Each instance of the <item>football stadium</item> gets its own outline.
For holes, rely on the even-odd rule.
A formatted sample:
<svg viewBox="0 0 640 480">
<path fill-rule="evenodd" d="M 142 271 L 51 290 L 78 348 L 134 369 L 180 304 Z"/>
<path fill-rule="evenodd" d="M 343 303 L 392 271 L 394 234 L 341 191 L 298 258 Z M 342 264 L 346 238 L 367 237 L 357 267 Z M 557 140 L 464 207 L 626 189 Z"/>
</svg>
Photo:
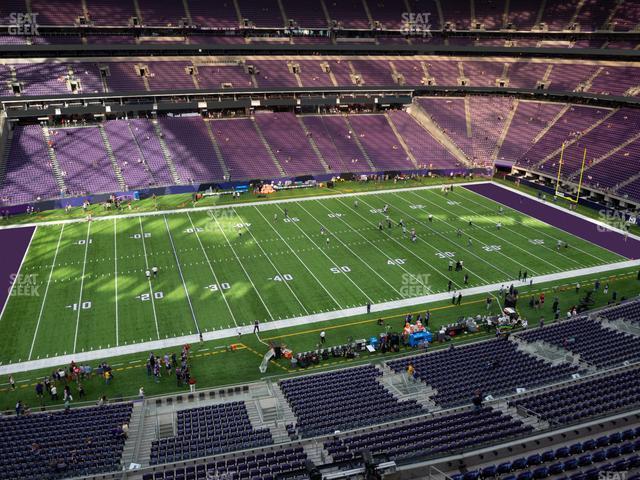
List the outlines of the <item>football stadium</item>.
<svg viewBox="0 0 640 480">
<path fill-rule="evenodd" d="M 629 0 L 6 0 L 0 3 L 0 381 L 0 480 L 102 479 L 107 480 L 414 480 L 640 480 L 640 2 Z"/>
</svg>

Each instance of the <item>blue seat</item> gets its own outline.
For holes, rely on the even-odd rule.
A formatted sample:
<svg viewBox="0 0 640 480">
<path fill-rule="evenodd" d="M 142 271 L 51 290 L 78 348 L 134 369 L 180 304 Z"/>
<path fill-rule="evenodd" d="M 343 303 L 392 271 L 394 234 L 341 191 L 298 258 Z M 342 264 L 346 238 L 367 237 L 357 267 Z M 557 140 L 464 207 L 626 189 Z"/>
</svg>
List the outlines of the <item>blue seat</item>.
<svg viewBox="0 0 640 480">
<path fill-rule="evenodd" d="M 518 458 L 511 463 L 511 471 L 520 470 L 527 468 L 527 460 L 524 458 Z"/>
<path fill-rule="evenodd" d="M 542 467 L 538 468 L 533 471 L 533 475 L 534 479 L 543 479 L 548 477 L 549 475 L 549 471 L 547 467 Z"/>
<path fill-rule="evenodd" d="M 481 477 L 484 478 L 491 478 L 497 476 L 497 467 L 494 465 L 486 467 L 481 470 Z"/>
<path fill-rule="evenodd" d="M 527 457 L 527 466 L 534 466 L 539 465 L 543 463 L 542 456 L 538 454 L 534 454 Z"/>
<path fill-rule="evenodd" d="M 550 475 L 556 475 L 560 474 L 564 472 L 564 464 L 562 463 L 556 463 L 551 465 L 550 465 L 548 469 Z"/>
<path fill-rule="evenodd" d="M 544 463 L 546 463 L 554 461 L 556 458 L 555 452 L 551 450 L 549 451 L 547 451 L 542 454 L 542 459 Z"/>
<path fill-rule="evenodd" d="M 575 458 L 571 458 L 564 462 L 564 469 L 565 471 L 569 471 L 574 470 L 578 468 L 578 463 L 576 459 Z"/>
<path fill-rule="evenodd" d="M 578 458 L 578 466 L 582 467 L 590 465 L 593 463 L 592 456 L 588 454 L 587 455 L 583 455 Z"/>
<path fill-rule="evenodd" d="M 517 476 L 517 480 L 532 480 L 533 478 L 533 476 L 531 472 L 530 471 L 526 471 L 521 473 Z"/>
<path fill-rule="evenodd" d="M 503 474 L 510 473 L 512 469 L 511 468 L 511 462 L 506 462 L 499 464 L 497 468 L 497 473 L 501 475 Z"/>
<path fill-rule="evenodd" d="M 471 472 L 466 472 L 463 476 L 463 480 L 477 480 L 479 477 L 479 472 L 477 471 L 469 471 Z"/>
</svg>

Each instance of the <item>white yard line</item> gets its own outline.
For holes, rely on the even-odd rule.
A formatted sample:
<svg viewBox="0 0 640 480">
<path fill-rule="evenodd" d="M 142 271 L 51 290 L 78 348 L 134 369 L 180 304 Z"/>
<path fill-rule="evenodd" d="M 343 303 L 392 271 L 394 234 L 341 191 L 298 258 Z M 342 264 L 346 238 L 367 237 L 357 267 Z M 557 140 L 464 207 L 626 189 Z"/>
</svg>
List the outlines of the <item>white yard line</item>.
<svg viewBox="0 0 640 480">
<path fill-rule="evenodd" d="M 499 250 L 495 252 L 506 260 L 520 266 L 529 272 L 539 276 L 540 273 L 529 266 L 522 263 L 515 258 L 508 256 Z M 412 194 L 423 201 L 427 202 L 442 211 L 448 213 L 446 208 L 420 195 Z M 470 234 L 467 233 L 467 236 L 471 238 L 480 245 L 485 246 L 489 245 Z M 481 258 L 467 248 L 466 249 L 461 242 L 458 246 L 471 254 L 477 258 Z M 457 228 L 445 219 L 440 219 L 439 221 L 449 226 L 453 229 Z M 427 226 L 426 222 L 423 222 L 414 217 L 410 214 L 405 212 L 405 214 L 422 224 Z M 399 198 L 406 203 L 410 205 L 410 202 L 401 196 L 396 194 L 392 194 L 396 197 Z M 488 261 L 483 260 L 486 264 L 491 265 Z M 507 278 L 512 277 L 507 273 Z M 502 273 L 506 274 L 503 270 Z"/>
<path fill-rule="evenodd" d="M 582 264 L 574 259 L 543 244 L 542 247 L 550 252 L 565 258 L 579 266 Z M 519 236 L 528 241 L 531 238 L 522 234 L 515 228 L 511 228 L 503 224 L 502 228 L 507 231 L 509 231 Z M 460 194 L 452 191 L 451 194 L 457 196 L 465 201 L 468 201 L 476 205 L 481 208 L 487 208 L 487 207 Z M 477 216 L 484 218 L 495 225 L 495 222 L 488 216 L 480 214 L 469 208 L 461 204 L 460 205 L 461 207 Z M 523 228 L 531 229 L 538 233 L 538 231 L 522 223 L 519 226 Z M 516 210 L 514 212 L 532 219 L 536 220 L 536 219 Z M 470 190 L 464 189 L 468 192 L 477 195 L 477 193 Z M 579 248 L 574 247 L 574 249 L 583 253 Z M 478 227 L 490 233 L 486 228 Z M 486 197 L 482 197 L 490 201 L 492 201 Z M 553 239 L 557 241 L 559 239 Z M 513 242 L 507 242 L 511 244 Z M 545 263 L 550 263 L 545 261 Z"/>
<path fill-rule="evenodd" d="M 301 208 L 322 227 L 328 232 L 344 247 L 361 263 L 370 270 L 391 289 L 399 295 L 400 299 L 404 297 L 401 292 L 392 285 L 374 268 L 362 259 L 362 257 L 352 250 L 347 243 L 343 242 L 336 234 L 331 232 L 327 227 L 302 205 L 299 206 Z M 365 297 L 370 303 L 375 303 L 373 299 L 348 276 L 347 277 Z M 322 249 L 298 226 L 298 227 L 313 244 L 319 250 L 324 253 Z M 332 261 L 332 263 L 339 268 L 339 265 Z M 325 252 L 325 256 L 330 259 Z M 350 226 L 349 231 L 353 230 Z"/>
<path fill-rule="evenodd" d="M 160 339 L 159 328 L 156 310 L 155 305 L 155 298 L 151 280 L 149 276 L 148 280 L 150 295 L 154 318 L 157 336 L 158 339 Z M 140 228 L 145 262 L 145 267 L 148 272 L 149 269 L 148 258 L 147 256 L 144 231 L 142 223 L 142 217 L 138 217 L 139 221 Z"/>
<path fill-rule="evenodd" d="M 16 280 L 18 279 L 24 263 L 26 259 L 28 254 L 34 237 L 37 230 L 37 226 L 34 226 L 34 231 L 33 231 L 26 249 L 21 261 L 20 265 L 18 269 Z M 6 308 L 12 295 L 13 289 L 17 281 L 14 281 L 11 285 L 5 302 L 0 312 L 0 321 L 2 320 Z"/>
<path fill-rule="evenodd" d="M 253 281 L 246 270 L 243 264 L 240 260 L 235 250 L 231 244 L 217 218 L 215 215 L 210 216 L 215 220 L 216 224 L 222 233 L 227 243 L 244 273 L 246 277 L 249 281 L 257 295 L 264 307 L 271 320 L 275 320 L 273 316 L 267 305 L 262 297 L 259 292 Z"/>
<path fill-rule="evenodd" d="M 36 326 L 33 337 L 28 357 L 28 360 L 31 360 L 36 339 L 44 310 L 50 284 L 55 267 L 58 254 L 65 225 L 62 225 L 52 263 L 41 305 Z"/>
<path fill-rule="evenodd" d="M 199 325 L 192 303 L 185 280 L 182 271 L 179 258 L 176 250 L 166 216 L 163 216 L 164 221 L 169 238 L 172 248 L 175 260 L 185 293 L 188 304 L 190 309 L 197 333 L 200 334 L 201 332 Z"/>
<path fill-rule="evenodd" d="M 383 234 L 422 263 L 427 266 L 430 270 L 443 277 L 448 281 L 451 280 L 453 285 L 459 285 L 428 263 L 417 254 L 387 233 L 384 229 Z M 421 285 L 428 291 L 431 291 L 431 287 L 427 285 L 419 278 L 405 269 L 403 265 L 397 263 L 397 266 Z M 350 207 L 340 200 L 337 200 L 340 204 L 354 212 L 356 215 L 376 229 L 378 228 L 376 224 L 362 216 L 355 208 Z M 394 260 L 390 256 L 383 251 L 376 245 L 358 231 L 354 230 L 358 235 L 364 239 L 387 258 L 387 260 Z M 325 209 L 329 210 L 326 206 L 322 205 Z M 367 204 L 370 207 L 371 209 L 371 205 Z"/>
<path fill-rule="evenodd" d="M 444 274 L 439 270 L 437 268 L 431 267 L 439 275 L 447 280 L 450 280 L 455 287 L 462 287 L 457 282 L 453 281 L 453 278 L 448 276 L 448 274 Z M 467 266 L 464 268 L 473 275 L 473 276 L 486 284 L 489 283 L 488 281 Z M 426 244 L 438 254 L 439 250 L 426 240 L 417 235 L 418 240 L 423 242 Z M 427 225 L 414 218 L 410 215 L 408 215 L 409 218 L 413 218 L 417 222 L 422 224 L 438 235 L 440 234 Z M 363 201 L 367 206 L 371 208 L 376 208 L 364 201 Z M 446 258 L 442 259 L 447 262 L 452 259 Z M 393 207 L 397 208 L 394 203 Z"/>
<path fill-rule="evenodd" d="M 343 307 L 326 288 L 323 284 L 309 268 L 306 264 L 291 247 L 290 245 L 282 236 L 278 231 L 264 216 L 256 206 L 255 209 L 262 218 L 267 223 L 280 239 L 283 243 L 293 254 L 307 271 L 308 271 L 318 284 L 338 307 L 342 309 Z"/>
<path fill-rule="evenodd" d="M 117 244 L 117 221 L 114 217 L 114 260 L 115 264 L 114 268 L 115 294 L 115 306 L 116 340 L 116 346 L 120 345 L 119 344 L 119 328 L 118 305 L 118 281 Z"/>
<path fill-rule="evenodd" d="M 77 305 L 77 314 L 75 332 L 74 336 L 73 351 L 75 354 L 77 347 L 77 340 L 78 336 L 80 315 L 82 308 L 82 303 L 84 282 L 86 270 L 86 263 L 90 238 L 91 222 L 88 222 L 87 233 L 85 241 L 85 250 L 83 262 L 82 273 L 81 277 L 79 299 Z"/>
<path fill-rule="evenodd" d="M 213 276 L 215 284 L 217 285 L 220 292 L 234 323 L 237 329 L 238 325 L 237 320 L 233 312 L 227 299 L 216 274 L 212 266 L 211 262 L 202 242 L 198 234 L 198 232 L 191 217 L 190 213 L 187 212 L 187 217 L 188 217 L 192 227 L 195 235 L 201 248 L 210 270 Z"/>
<path fill-rule="evenodd" d="M 290 198 L 260 201 L 244 202 L 243 203 L 196 207 L 126 214 L 93 217 L 92 222 L 99 221 L 128 218 L 133 218 L 149 216 L 157 216 L 213 210 L 227 209 L 231 207 L 235 208 L 239 208 L 286 203 L 293 203 L 334 198 L 350 197 L 366 195 L 377 195 L 381 193 L 398 192 L 420 190 L 438 189 L 442 188 L 442 184 L 435 185 L 379 190 L 361 192 L 345 193 L 325 195 L 315 195 L 306 197 Z M 86 218 L 75 218 L 75 219 L 52 221 L 38 222 L 19 224 L 5 225 L 0 226 L 0 230 L 7 229 L 41 226 L 66 224 L 86 222 Z M 455 183 L 457 185 L 478 185 L 488 183 L 493 183 L 489 180 L 481 180 L 483 181 Z"/>
<path fill-rule="evenodd" d="M 149 342 L 145 342 L 110 348 L 13 364 L 0 365 L 0 375 L 4 375 L 44 368 L 49 368 L 53 365 L 61 365 L 68 364 L 72 361 L 82 362 L 123 355 L 163 349 L 198 342 L 198 335 L 191 335 Z M 283 329 L 318 322 L 323 322 L 355 316 L 365 313 L 364 307 L 360 306 L 346 309 L 320 313 L 307 316 L 284 319 L 261 324 L 260 328 L 262 332 Z M 640 267 L 640 260 L 629 260 L 615 263 L 544 275 L 536 278 L 536 284 L 551 282 L 627 268 Z M 403 299 L 372 305 L 372 312 L 377 312 L 406 307 L 424 306 L 426 304 L 451 299 L 450 292 L 443 292 L 424 296 Z M 203 333 L 203 337 L 205 341 L 230 338 L 237 339 L 239 334 L 251 334 L 253 330 L 253 324 L 241 327 L 217 330 Z M 494 284 L 486 285 L 460 290 L 466 299 L 470 296 L 496 292 L 504 284 L 500 282 Z"/>
<path fill-rule="evenodd" d="M 591 242 L 589 239 L 575 235 L 569 232 L 548 223 L 538 218 L 529 215 L 516 209 L 512 206 L 503 203 L 481 194 L 472 190 L 466 190 L 486 200 L 503 205 L 510 210 L 538 222 L 542 225 L 545 225 L 561 231 L 565 234 L 579 239 L 615 254 L 622 258 L 623 256 L 606 248 Z M 536 229 L 533 227 L 526 227 L 533 229 L 541 235 L 550 238 L 556 242 L 558 239 L 548 234 L 542 229 Z M 599 257 L 574 246 L 573 248 L 578 251 L 599 261 L 601 260 Z M 566 213 L 577 216 L 579 215 L 567 210 L 561 209 Z M 536 199 L 539 202 L 552 207 L 552 204 Z M 515 191 L 522 195 L 527 195 L 522 193 Z M 501 186 L 499 183 L 495 185 Z M 535 197 L 531 197 L 530 198 L 535 199 Z M 560 209 L 562 207 L 556 207 Z M 585 217 L 586 220 L 589 217 Z"/>
<path fill-rule="evenodd" d="M 252 233 L 250 228 L 246 228 L 246 230 L 250 235 L 254 241 L 256 245 L 270 264 L 276 273 L 284 281 L 282 281 L 294 297 L 305 313 L 305 314 L 309 314 L 309 312 L 302 301 L 299 298 L 291 286 L 288 281 L 285 280 L 283 274 L 281 274 L 278 268 L 274 263 L 258 241 Z M 234 208 L 231 209 L 241 223 L 244 223 L 244 220 L 238 215 Z"/>
</svg>

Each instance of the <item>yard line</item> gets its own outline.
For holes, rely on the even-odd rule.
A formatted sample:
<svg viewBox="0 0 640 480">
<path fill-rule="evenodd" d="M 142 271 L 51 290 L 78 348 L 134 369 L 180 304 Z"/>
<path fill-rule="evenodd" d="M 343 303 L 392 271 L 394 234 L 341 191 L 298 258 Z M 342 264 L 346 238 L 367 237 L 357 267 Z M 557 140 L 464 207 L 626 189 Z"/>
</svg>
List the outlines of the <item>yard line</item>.
<svg viewBox="0 0 640 480">
<path fill-rule="evenodd" d="M 466 210 L 471 212 L 475 215 L 479 216 L 486 219 L 491 222 L 492 220 L 488 216 L 480 214 L 469 208 L 461 204 L 459 205 Z M 507 230 L 514 233 L 519 236 L 528 240 L 530 239 L 518 231 L 505 225 L 503 225 L 504 230 Z M 471 202 L 480 207 L 484 207 L 484 206 L 472 200 L 468 199 L 463 195 L 461 195 L 452 191 L 452 195 L 456 195 L 463 199 Z M 559 252 L 559 255 L 579 265 L 582 265 L 578 261 L 563 254 L 564 253 Z M 546 246 L 545 244 L 541 246 L 553 253 L 557 253 L 553 249 Z M 551 265 L 555 267 L 556 266 L 536 256 L 538 258 L 546 263 Z M 488 232 L 488 230 L 482 227 L 478 227 Z M 522 227 L 527 228 L 524 224 L 521 224 Z M 513 244 L 511 241 L 507 243 Z M 536 232 L 538 231 L 534 230 Z"/>
<path fill-rule="evenodd" d="M 296 252 L 292 249 L 290 245 L 282 236 L 264 216 L 256 206 L 255 209 L 265 221 L 278 236 L 280 239 L 289 249 L 305 268 L 313 277 L 320 286 L 327 294 L 340 309 L 344 308 L 342 306 L 325 287 L 315 275 L 308 267 L 300 258 Z"/>
<path fill-rule="evenodd" d="M 402 298 L 403 297 L 398 290 L 391 285 L 370 266 L 365 262 L 349 247 L 336 236 L 327 229 L 328 232 L 354 255 L 357 259 L 371 270 L 377 275 Z M 308 235 L 297 223 L 293 222 L 294 225 L 306 236 L 308 240 L 312 242 L 315 247 L 319 251 L 337 268 L 339 268 L 338 264 L 330 258 L 328 254 L 317 245 L 315 241 L 308 236 Z M 346 277 L 364 296 L 370 304 L 375 302 L 371 299 L 367 293 L 363 291 L 357 283 L 356 283 L 347 275 Z M 315 220 L 319 224 L 324 227 L 325 226 L 310 213 L 306 210 L 302 204 L 298 204 L 301 208 Z M 278 205 L 277 207 L 284 213 L 283 209 Z"/>
<path fill-rule="evenodd" d="M 275 270 L 276 274 L 282 278 L 284 283 L 300 305 L 306 314 L 310 314 L 305 306 L 300 300 L 292 288 L 288 281 L 284 280 L 283 276 L 257 240 L 252 233 L 250 228 L 245 228 L 249 233 L 256 244 L 264 256 Z M 245 221 L 239 216 L 234 208 L 231 209 L 241 223 Z"/>
<path fill-rule="evenodd" d="M 477 227 L 500 240 L 511 245 L 520 250 L 526 253 L 530 253 L 525 250 L 509 241 L 505 238 L 497 235 L 492 232 L 481 227 Z M 414 194 L 411 192 L 412 195 L 425 201 L 431 204 L 444 211 L 446 211 L 446 209 L 438 204 L 420 195 Z M 536 275 L 540 274 L 529 267 L 521 263 L 515 262 L 523 267 L 532 272 Z M 541 261 L 556 269 L 557 267 L 551 263 L 537 256 L 533 255 Z M 487 244 L 479 240 L 471 234 L 466 233 L 467 236 L 476 240 L 478 240 L 478 243 L 486 246 Z M 507 258 L 511 258 L 505 254 L 500 251 L 495 252 Z M 403 200 L 408 203 L 404 198 Z"/>
<path fill-rule="evenodd" d="M 188 217 L 195 235 L 201 248 L 214 279 L 215 284 L 218 285 L 219 290 L 235 325 L 238 328 L 238 324 L 235 316 L 225 295 L 224 291 L 221 287 L 217 276 L 212 266 L 211 262 L 199 236 L 196 228 L 191 217 L 189 212 L 187 212 L 187 217 Z"/>
<path fill-rule="evenodd" d="M 116 346 L 120 345 L 119 344 L 119 329 L 118 306 L 118 275 L 117 252 L 117 221 L 114 217 L 114 254 L 115 270 L 114 268 L 115 275 L 114 279 L 115 283 L 115 310 L 116 332 Z"/>
<path fill-rule="evenodd" d="M 148 280 L 150 293 L 151 293 L 150 297 L 152 305 L 153 312 L 156 330 L 157 334 L 157 338 L 160 339 L 159 329 L 157 315 L 155 305 L 155 298 L 152 285 L 151 279 L 149 276 Z M 141 216 L 139 218 L 138 216 L 140 228 L 145 262 L 145 266 L 147 271 L 149 270 L 148 258 L 147 256 L 145 240 L 144 231 L 142 223 Z"/>
<path fill-rule="evenodd" d="M 237 261 L 240 266 L 248 279 L 261 302 L 265 308 L 271 320 L 275 320 L 264 300 L 257 289 L 255 285 L 238 256 L 235 250 L 228 239 L 217 218 L 214 212 L 210 212 L 210 217 L 213 218 L 224 237 L 228 246 L 229 246 Z"/>
<path fill-rule="evenodd" d="M 59 236 L 51 268 L 47 282 L 38 318 L 29 353 L 28 360 L 31 360 L 36 339 L 41 321 L 48 292 L 49 288 L 56 262 L 59 250 L 64 229 L 64 225 L 62 225 Z"/>
<path fill-rule="evenodd" d="M 393 259 L 383 251 L 375 244 L 361 233 L 346 222 L 342 217 L 338 217 L 342 223 L 352 228 L 351 229 L 367 241 L 370 245 L 381 253 L 385 256 L 388 261 Z M 405 268 L 402 265 L 398 264 L 398 267 L 425 288 L 426 288 L 429 293 L 432 289 L 421 280 L 412 273 L 411 273 Z M 423 263 L 432 269 L 433 267 L 427 263 L 414 253 L 399 242 L 394 238 L 387 234 L 388 237 Z M 318 202 L 322 207 L 329 212 L 332 212 L 322 202 Z M 366 221 L 361 215 L 356 212 L 356 214 L 362 218 Z M 337 199 L 343 206 L 345 204 L 340 201 L 340 199 Z"/>
<path fill-rule="evenodd" d="M 460 285 L 451 278 L 449 278 L 447 274 L 444 274 L 437 269 L 434 269 L 439 275 L 448 280 L 451 280 L 453 285 L 463 289 L 466 285 Z M 472 270 L 468 266 L 464 268 L 471 273 L 475 278 L 477 278 L 486 284 L 490 282 Z M 435 247 L 425 240 L 418 236 L 418 240 L 423 242 L 432 248 L 436 253 L 440 251 Z M 372 205 L 363 200 L 362 200 L 364 204 L 371 208 L 375 208 Z M 444 258 L 443 258 L 443 260 L 449 260 Z M 411 215 L 408 216 L 412 219 Z"/>
<path fill-rule="evenodd" d="M 465 189 L 466 191 L 471 193 L 484 199 L 494 202 L 499 203 L 516 214 L 525 216 L 532 219 L 537 222 L 543 225 L 553 226 L 546 223 L 534 217 L 529 216 L 507 205 L 495 201 L 481 195 L 469 189 Z M 523 226 L 532 230 L 555 241 L 559 240 L 553 236 L 546 233 L 542 230 L 538 230 L 533 227 L 524 225 Z M 602 259 L 595 255 L 590 253 L 583 250 L 578 247 L 572 247 L 576 250 L 597 260 L 601 262 Z M 564 233 L 568 235 L 588 242 L 588 240 L 582 238 L 560 229 Z M 470 201 L 479 205 L 480 205 L 477 201 L 469 200 Z M 591 243 L 593 245 L 600 246 L 595 244 Z"/>
<path fill-rule="evenodd" d="M 85 249 L 81 279 L 79 299 L 77 305 L 77 315 L 75 333 L 74 337 L 73 352 L 76 352 L 78 332 L 79 328 L 79 323 L 80 315 L 82 308 L 82 298 L 84 281 L 86 269 L 86 263 L 88 251 L 89 242 L 91 226 L 91 222 L 88 222 L 87 234 L 85 241 Z"/>
<path fill-rule="evenodd" d="M 421 221 L 405 211 L 402 212 L 410 218 L 411 218 L 418 223 L 424 226 L 441 237 L 452 243 L 472 256 L 503 274 L 508 279 L 512 278 L 512 275 L 495 266 L 483 259 L 475 253 L 462 245 L 455 242 L 451 239 L 447 238 L 445 235 L 429 226 L 428 223 Z M 445 224 L 454 229 L 454 226 L 444 220 L 440 220 Z M 408 202 L 400 197 L 403 201 Z M 533 273 L 533 269 L 528 269 L 531 270 Z"/>
<path fill-rule="evenodd" d="M 169 228 L 168 222 L 166 216 L 163 216 L 164 221 L 168 235 L 169 237 L 178 271 L 181 279 L 188 303 L 196 329 L 197 333 L 200 335 L 201 332 L 193 306 L 190 297 L 183 274 L 177 252 L 176 251 L 171 232 Z"/>
</svg>

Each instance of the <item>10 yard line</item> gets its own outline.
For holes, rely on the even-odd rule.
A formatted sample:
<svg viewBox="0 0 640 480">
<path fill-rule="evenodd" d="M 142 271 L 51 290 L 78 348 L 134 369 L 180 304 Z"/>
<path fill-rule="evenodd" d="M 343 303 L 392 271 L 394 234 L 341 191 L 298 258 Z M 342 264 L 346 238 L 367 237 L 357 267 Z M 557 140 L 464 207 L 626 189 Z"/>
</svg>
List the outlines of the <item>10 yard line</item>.
<svg viewBox="0 0 640 480">
<path fill-rule="evenodd" d="M 179 274 L 182 281 L 183 286 L 186 296 L 189 307 L 193 318 L 197 333 L 200 335 L 201 333 L 200 329 L 189 294 L 181 268 L 180 263 L 175 247 L 166 216 L 167 215 L 163 215 L 164 222 L 166 227 L 167 231 L 174 255 Z"/>
<path fill-rule="evenodd" d="M 80 287 L 80 291 L 79 298 L 77 306 L 77 313 L 75 333 L 74 337 L 73 352 L 76 352 L 79 324 L 80 315 L 82 308 L 82 298 L 84 281 L 86 269 L 86 263 L 88 251 L 90 231 L 91 229 L 91 222 L 89 222 L 85 242 L 85 249 Z"/>
<path fill-rule="evenodd" d="M 154 317 L 157 335 L 157 338 L 160 339 L 158 322 L 155 305 L 154 294 L 150 276 L 148 278 L 149 287 L 151 295 L 150 294 Z M 142 242 L 145 261 L 146 270 L 149 270 L 148 260 L 146 250 L 145 240 L 141 217 L 138 217 L 140 226 L 141 236 Z"/>
<path fill-rule="evenodd" d="M 44 294 L 38 318 L 29 353 L 28 360 L 31 360 L 35 342 L 41 321 L 48 292 L 52 276 L 54 270 L 59 249 L 64 229 L 64 223 L 61 229 L 54 256 L 50 272 Z"/>
</svg>

